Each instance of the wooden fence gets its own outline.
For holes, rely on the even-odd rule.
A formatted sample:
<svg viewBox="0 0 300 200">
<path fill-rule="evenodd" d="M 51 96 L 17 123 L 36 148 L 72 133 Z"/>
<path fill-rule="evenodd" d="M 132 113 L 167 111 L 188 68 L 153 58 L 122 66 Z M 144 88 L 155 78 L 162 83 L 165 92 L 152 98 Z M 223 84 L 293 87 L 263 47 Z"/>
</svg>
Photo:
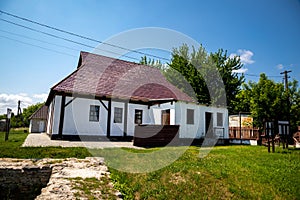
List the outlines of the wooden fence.
<svg viewBox="0 0 300 200">
<path fill-rule="evenodd" d="M 229 138 L 232 139 L 258 139 L 259 137 L 259 129 L 257 128 L 239 127 L 229 127 Z"/>
</svg>

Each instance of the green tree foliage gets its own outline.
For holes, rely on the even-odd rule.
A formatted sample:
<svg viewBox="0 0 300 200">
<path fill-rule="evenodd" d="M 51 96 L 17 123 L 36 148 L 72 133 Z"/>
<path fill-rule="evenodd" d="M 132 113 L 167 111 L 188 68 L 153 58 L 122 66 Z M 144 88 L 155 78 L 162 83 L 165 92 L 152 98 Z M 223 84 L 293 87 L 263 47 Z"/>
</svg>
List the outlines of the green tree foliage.
<svg viewBox="0 0 300 200">
<path fill-rule="evenodd" d="M 283 84 L 279 83 L 276 83 L 272 80 L 268 79 L 265 74 L 261 74 L 258 83 L 252 82 L 249 83 L 251 90 L 249 101 L 250 99 L 250 109 L 253 116 L 255 120 L 253 124 L 261 128 L 263 125 L 263 120 L 278 120 L 278 117 L 286 115 L 283 114 L 288 112 L 285 110 L 287 107 L 285 100 L 284 102 L 285 97 L 284 88 Z M 286 120 L 285 118 L 281 120 Z"/>
<path fill-rule="evenodd" d="M 230 113 L 232 113 L 234 103 L 236 100 L 236 96 L 240 90 L 240 87 L 244 81 L 244 76 L 235 72 L 243 67 L 238 56 L 231 58 L 227 55 L 227 51 L 221 49 L 214 53 L 208 54 L 203 46 L 201 46 L 196 50 L 193 46 L 191 53 L 188 46 L 184 44 L 183 46 L 173 50 L 171 63 L 169 64 L 170 68 L 166 71 L 166 75 L 169 81 L 191 96 L 195 96 L 198 102 L 202 104 L 209 104 L 213 103 L 222 105 L 222 101 L 226 102 Z M 225 88 L 226 97 L 225 101 L 222 98 L 222 93 L 225 91 L 221 89 Z M 187 82 L 192 87 L 188 87 L 183 82 Z M 212 97 L 214 97 L 215 102 L 212 102 Z M 180 74 L 176 76 L 176 72 Z"/>
<path fill-rule="evenodd" d="M 250 102 L 249 98 L 251 97 L 251 93 L 252 91 L 249 85 L 245 83 L 242 84 L 242 89 L 240 90 L 236 96 L 236 98 L 232 105 L 233 109 L 233 113 L 246 112 L 250 112 Z"/>
<path fill-rule="evenodd" d="M 245 80 L 243 75 L 241 74 L 236 73 L 236 71 L 242 68 L 243 66 L 238 56 L 232 57 L 232 58 L 227 55 L 227 51 L 222 50 L 224 49 L 219 49 L 217 53 L 213 53 L 209 56 L 212 58 L 213 62 L 216 66 L 222 78 L 225 88 L 227 101 L 228 109 L 230 114 L 233 113 L 234 107 L 237 101 L 237 95 L 241 89 L 241 85 L 243 84 Z"/>
<path fill-rule="evenodd" d="M 264 120 L 289 120 L 290 116 L 291 130 L 295 131 L 297 125 L 300 125 L 300 90 L 298 87 L 298 82 L 295 80 L 289 83 L 289 94 L 285 91 L 283 83 L 277 83 L 269 79 L 265 74 L 261 74 L 258 82 L 250 82 L 247 84 L 243 84 L 243 88 L 237 95 L 237 100 L 234 104 L 234 110 L 237 114 L 240 111 L 252 112 L 251 113 L 254 119 L 254 126 L 262 128 Z"/>
<path fill-rule="evenodd" d="M 147 58 L 146 56 L 142 56 L 144 57 L 141 57 L 140 64 L 151 66 L 159 69 L 162 71 L 166 70 L 165 69 L 165 66 L 162 64 L 160 60 L 154 60 L 156 59 Z"/>
<path fill-rule="evenodd" d="M 203 66 L 203 69 L 206 64 L 207 59 L 207 54 L 202 46 L 196 51 L 194 47 L 190 55 L 189 48 L 186 44 L 176 49 L 173 50 L 171 62 L 169 64 L 170 68 L 168 68 L 165 74 L 167 78 L 172 84 L 176 86 L 184 92 L 199 102 L 199 103 L 206 104 L 210 103 L 210 97 L 208 89 L 204 79 L 200 73 L 204 73 L 204 70 L 201 71 L 197 69 L 197 65 L 199 69 Z"/>
<path fill-rule="evenodd" d="M 298 81 L 294 80 L 293 81 L 289 83 L 289 91 L 290 109 L 290 121 L 292 129 L 290 129 L 294 132 L 298 131 L 297 130 L 297 126 L 300 126 L 300 89 L 298 85 Z"/>
<path fill-rule="evenodd" d="M 14 115 L 14 113 L 12 113 L 11 120 L 11 127 L 13 128 L 24 127 L 28 127 L 29 125 L 30 120 L 29 117 L 37 110 L 45 104 L 43 103 L 36 103 L 38 104 L 31 105 L 26 108 L 23 109 L 23 111 L 22 115 Z M 6 114 L 5 117 L 6 119 Z"/>
</svg>

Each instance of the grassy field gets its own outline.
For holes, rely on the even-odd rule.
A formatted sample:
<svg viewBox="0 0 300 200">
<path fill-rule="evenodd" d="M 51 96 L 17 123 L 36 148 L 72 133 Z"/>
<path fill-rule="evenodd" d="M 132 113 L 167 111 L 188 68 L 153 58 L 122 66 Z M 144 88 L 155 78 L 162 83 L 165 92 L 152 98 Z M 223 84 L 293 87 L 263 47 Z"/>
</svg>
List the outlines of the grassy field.
<svg viewBox="0 0 300 200">
<path fill-rule="evenodd" d="M 36 147 L 21 147 L 22 144 L 26 138 L 28 134 L 23 132 L 25 131 L 21 130 L 11 130 L 9 135 L 9 139 L 8 141 L 4 141 L 5 136 L 5 132 L 0 132 L 0 157 L 3 158 L 32 158 L 36 159 L 41 158 L 67 158 L 69 157 L 84 158 L 91 155 L 87 149 L 85 148 L 71 148 L 49 147 L 42 147 L 44 148 Z"/>
<path fill-rule="evenodd" d="M 153 172 L 138 174 L 122 172 L 110 167 L 111 175 L 116 187 L 125 195 L 125 199 L 300 199 L 300 151 L 292 149 L 283 151 L 279 148 L 275 149 L 278 152 L 269 154 L 266 147 L 256 146 L 220 146 L 213 149 L 207 157 L 203 158 L 199 158 L 199 147 L 189 147 L 185 153 L 177 160 L 168 166 Z M 81 158 L 92 155 L 104 156 L 109 166 L 113 158 L 118 159 L 118 156 L 123 156 L 120 152 L 120 150 L 129 152 L 135 158 L 132 162 L 137 165 L 142 162 L 138 156 L 141 152 L 145 154 L 156 151 L 162 150 L 158 148 L 143 150 L 121 149 L 109 149 L 88 151 L 84 148 L 36 148 L 20 147 L 27 134 L 19 132 L 11 132 L 8 142 L 4 142 L 4 134 L 0 132 L 0 157 L 35 158 L 50 157 L 54 158 L 75 157 Z M 167 150 L 172 153 L 183 147 L 171 147 Z M 157 163 L 147 163 L 150 165 Z"/>
<path fill-rule="evenodd" d="M 270 155 L 265 147 L 239 146 L 229 146 L 227 147 L 217 147 L 206 157 L 202 159 L 199 158 L 199 147 L 191 147 L 176 161 L 170 165 L 157 171 L 145 174 L 136 174 L 121 172 L 111 169 L 113 179 L 121 192 L 126 194 L 127 199 L 300 199 L 300 151 L 280 151 Z"/>
</svg>

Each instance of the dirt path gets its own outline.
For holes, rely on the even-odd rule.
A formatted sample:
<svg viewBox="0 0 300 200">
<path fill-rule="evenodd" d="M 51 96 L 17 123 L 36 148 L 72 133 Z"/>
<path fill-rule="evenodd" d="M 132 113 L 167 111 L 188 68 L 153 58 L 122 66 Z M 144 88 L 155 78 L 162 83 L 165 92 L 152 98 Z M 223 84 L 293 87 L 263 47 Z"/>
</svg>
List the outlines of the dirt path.
<svg viewBox="0 0 300 200">
<path fill-rule="evenodd" d="M 133 142 L 115 141 L 75 141 L 55 140 L 51 140 L 49 136 L 47 134 L 43 133 L 32 133 L 28 135 L 26 139 L 22 145 L 22 147 L 43 147 L 50 146 L 71 147 L 76 147 L 97 148 L 101 149 L 106 148 L 123 147 L 132 148 L 141 148 L 133 146 Z"/>
</svg>

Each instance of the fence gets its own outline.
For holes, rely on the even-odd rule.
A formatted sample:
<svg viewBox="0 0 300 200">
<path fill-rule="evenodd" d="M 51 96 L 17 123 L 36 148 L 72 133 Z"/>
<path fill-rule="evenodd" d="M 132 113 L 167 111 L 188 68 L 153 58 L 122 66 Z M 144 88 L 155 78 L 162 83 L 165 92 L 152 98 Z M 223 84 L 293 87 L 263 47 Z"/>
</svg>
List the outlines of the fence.
<svg viewBox="0 0 300 200">
<path fill-rule="evenodd" d="M 259 138 L 259 129 L 257 128 L 241 127 L 229 127 L 229 138 L 232 139 L 255 139 Z"/>
</svg>

